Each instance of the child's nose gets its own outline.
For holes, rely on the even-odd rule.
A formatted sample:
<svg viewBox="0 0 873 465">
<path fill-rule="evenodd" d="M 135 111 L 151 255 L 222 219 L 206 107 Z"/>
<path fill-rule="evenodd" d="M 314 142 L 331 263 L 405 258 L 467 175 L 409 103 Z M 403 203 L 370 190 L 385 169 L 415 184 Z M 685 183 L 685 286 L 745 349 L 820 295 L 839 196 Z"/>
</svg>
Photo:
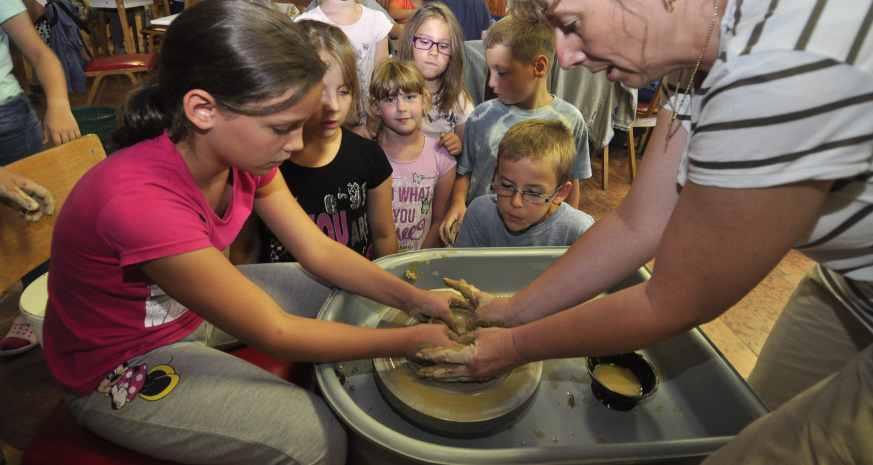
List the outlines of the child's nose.
<svg viewBox="0 0 873 465">
<path fill-rule="evenodd" d="M 325 93 L 323 100 L 323 104 L 324 108 L 332 112 L 336 112 L 339 107 L 338 101 L 336 95 Z"/>
<path fill-rule="evenodd" d="M 492 90 L 496 92 L 497 86 L 497 84 L 496 73 L 491 72 L 493 73 L 489 73 L 488 85 Z"/>
<path fill-rule="evenodd" d="M 288 138 L 284 144 L 283 149 L 286 153 L 290 153 L 302 150 L 303 146 L 302 128 L 289 132 Z"/>
<path fill-rule="evenodd" d="M 517 208 L 520 208 L 524 206 L 524 201 L 523 196 L 521 191 L 515 190 L 511 198 L 511 205 Z"/>
</svg>

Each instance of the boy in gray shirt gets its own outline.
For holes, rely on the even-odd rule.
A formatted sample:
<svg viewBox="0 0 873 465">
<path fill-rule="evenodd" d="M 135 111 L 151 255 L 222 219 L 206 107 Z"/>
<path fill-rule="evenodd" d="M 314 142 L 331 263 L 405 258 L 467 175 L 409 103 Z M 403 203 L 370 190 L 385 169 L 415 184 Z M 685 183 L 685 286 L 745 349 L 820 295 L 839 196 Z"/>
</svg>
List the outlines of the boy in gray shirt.
<svg viewBox="0 0 873 465">
<path fill-rule="evenodd" d="M 571 190 L 565 202 L 578 209 L 580 197 L 580 181 L 591 176 L 587 130 L 583 117 L 577 108 L 549 93 L 547 83 L 555 51 L 553 31 L 547 25 L 527 22 L 507 16 L 490 27 L 484 42 L 486 61 L 490 72 L 489 85 L 498 97 L 476 107 L 465 123 L 462 153 L 458 160 L 456 177 L 449 208 L 440 227 L 441 236 L 446 243 L 451 243 L 452 234 L 463 220 L 467 205 L 477 197 L 486 194 L 494 173 L 498 144 L 507 130 L 518 122 L 530 119 L 559 120 L 569 128 L 573 136 L 576 157 L 570 173 Z"/>
<path fill-rule="evenodd" d="M 576 152 L 571 134 L 560 121 L 532 119 L 516 124 L 505 135 L 499 144 L 496 171 L 490 188 L 496 193 L 478 197 L 470 204 L 454 246 L 460 247 L 543 246 L 570 246 L 594 221 L 591 216 L 564 203 L 572 187 L 571 172 Z"/>
</svg>

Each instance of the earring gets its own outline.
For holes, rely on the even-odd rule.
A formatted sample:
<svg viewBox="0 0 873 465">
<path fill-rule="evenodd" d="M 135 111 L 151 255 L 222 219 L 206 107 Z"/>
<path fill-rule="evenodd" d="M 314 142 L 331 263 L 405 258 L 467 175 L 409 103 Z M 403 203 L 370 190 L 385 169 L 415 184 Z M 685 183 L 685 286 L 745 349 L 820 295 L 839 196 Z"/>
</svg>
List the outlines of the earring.
<svg viewBox="0 0 873 465">
<path fill-rule="evenodd" d="M 667 11 L 671 13 L 674 11 L 675 7 L 674 5 L 676 0 L 663 0 L 664 5 Z"/>
</svg>

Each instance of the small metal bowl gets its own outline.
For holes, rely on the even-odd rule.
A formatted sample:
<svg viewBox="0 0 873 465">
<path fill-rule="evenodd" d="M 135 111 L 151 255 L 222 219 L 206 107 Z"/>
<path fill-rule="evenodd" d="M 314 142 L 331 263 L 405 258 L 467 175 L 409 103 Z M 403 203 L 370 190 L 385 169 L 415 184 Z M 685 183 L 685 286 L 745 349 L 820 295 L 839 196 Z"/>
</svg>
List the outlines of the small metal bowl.
<svg viewBox="0 0 873 465">
<path fill-rule="evenodd" d="M 653 367 L 643 356 L 635 352 L 616 355 L 597 357 L 588 357 L 587 366 L 591 380 L 592 395 L 610 409 L 621 411 L 627 411 L 633 408 L 642 400 L 653 394 L 656 389 L 658 380 Z M 608 364 L 628 369 L 635 375 L 641 386 L 640 395 L 630 396 L 611 390 L 594 377 L 594 369 L 601 364 Z"/>
</svg>

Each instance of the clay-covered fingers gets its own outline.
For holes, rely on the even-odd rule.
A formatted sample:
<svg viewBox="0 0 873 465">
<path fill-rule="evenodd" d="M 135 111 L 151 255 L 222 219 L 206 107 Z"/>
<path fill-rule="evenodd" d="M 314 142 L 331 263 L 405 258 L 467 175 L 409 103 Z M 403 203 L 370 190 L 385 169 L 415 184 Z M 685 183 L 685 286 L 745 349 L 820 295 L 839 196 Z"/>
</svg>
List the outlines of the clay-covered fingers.
<svg viewBox="0 0 873 465">
<path fill-rule="evenodd" d="M 25 178 L 19 178 L 19 188 L 31 199 L 37 203 L 37 209 L 41 211 L 42 214 L 49 215 L 53 215 L 55 211 L 55 200 L 52 194 L 44 187 L 37 183 Z"/>
<path fill-rule="evenodd" d="M 443 281 L 447 286 L 460 292 L 471 308 L 474 309 L 478 308 L 480 302 L 480 298 L 483 293 L 476 287 L 463 279 L 455 279 L 444 277 Z"/>
<path fill-rule="evenodd" d="M 454 205 L 450 207 L 440 225 L 439 230 L 441 241 L 447 246 L 452 246 L 455 242 L 460 231 L 464 216 L 466 212 L 466 206 L 462 204 L 460 205 Z"/>
<path fill-rule="evenodd" d="M 453 346 L 431 347 L 423 348 L 417 351 L 414 358 L 431 362 L 437 364 L 467 364 L 473 361 L 475 354 L 475 345 L 462 345 L 456 344 Z"/>
<path fill-rule="evenodd" d="M 478 381 L 470 372 L 469 368 L 463 365 L 440 364 L 438 365 L 429 366 L 419 368 L 416 373 L 418 377 L 425 379 L 429 379 L 442 382 L 467 382 Z"/>
</svg>

